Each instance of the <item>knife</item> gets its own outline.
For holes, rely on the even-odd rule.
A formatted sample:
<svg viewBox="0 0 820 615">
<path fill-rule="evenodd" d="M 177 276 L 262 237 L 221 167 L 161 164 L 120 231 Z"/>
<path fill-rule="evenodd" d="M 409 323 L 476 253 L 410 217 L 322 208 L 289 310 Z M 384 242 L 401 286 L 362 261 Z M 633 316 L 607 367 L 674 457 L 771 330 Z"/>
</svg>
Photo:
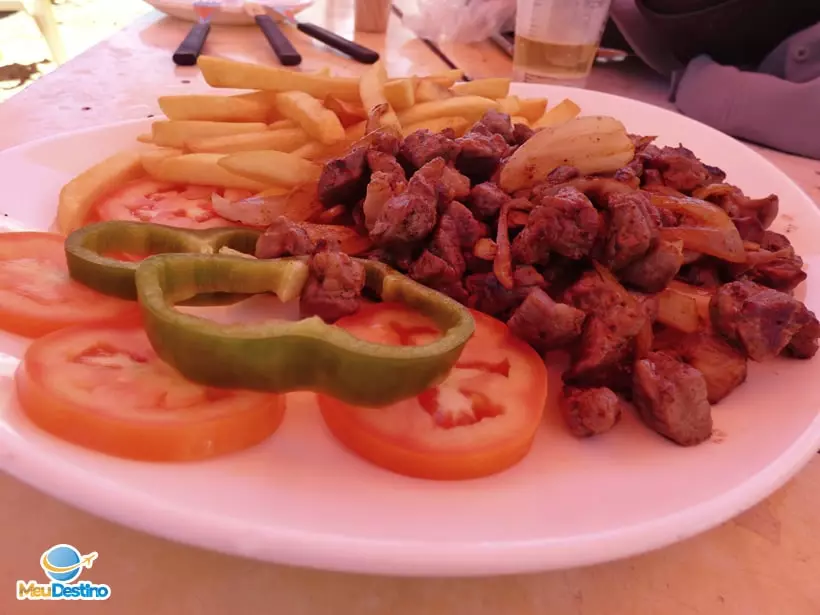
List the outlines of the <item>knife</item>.
<svg viewBox="0 0 820 615">
<path fill-rule="evenodd" d="M 198 17 L 198 21 L 192 26 L 187 35 L 172 56 L 174 63 L 180 66 L 192 66 L 196 64 L 210 30 L 211 16 L 221 8 L 221 0 L 194 0 L 193 8 Z"/>
<path fill-rule="evenodd" d="M 360 63 L 373 64 L 379 60 L 379 53 L 314 24 L 297 22 L 291 11 L 280 10 L 272 7 L 269 9 L 276 14 L 285 22 L 295 27 L 305 34 L 347 55 Z"/>
<path fill-rule="evenodd" d="M 263 33 L 270 46 L 283 66 L 295 66 L 301 63 L 302 57 L 289 40 L 280 29 L 273 18 L 267 14 L 264 7 L 254 2 L 244 1 L 244 10 L 248 15 L 253 17 L 255 21 Z"/>
</svg>

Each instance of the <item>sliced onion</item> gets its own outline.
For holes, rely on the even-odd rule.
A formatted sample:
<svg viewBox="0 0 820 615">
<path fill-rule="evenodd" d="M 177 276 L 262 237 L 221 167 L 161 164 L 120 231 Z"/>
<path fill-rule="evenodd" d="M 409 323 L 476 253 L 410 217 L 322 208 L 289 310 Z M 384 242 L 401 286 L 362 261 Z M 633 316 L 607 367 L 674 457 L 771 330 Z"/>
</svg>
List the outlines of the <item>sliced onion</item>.
<svg viewBox="0 0 820 615">
<path fill-rule="evenodd" d="M 669 241 L 682 241 L 685 249 L 703 253 L 734 263 L 746 262 L 746 254 L 742 239 L 732 220 L 723 209 L 703 200 L 687 197 L 678 197 L 666 195 L 651 194 L 652 205 L 686 216 L 688 219 L 703 225 L 694 226 L 666 227 L 661 230 L 661 236 Z"/>
<path fill-rule="evenodd" d="M 679 227 L 665 227 L 660 230 L 660 237 L 670 242 L 682 241 L 685 249 L 709 255 L 733 263 L 744 263 L 746 259 L 746 253 L 744 249 L 742 240 L 736 229 L 696 227 L 690 226 L 683 226 Z"/>
<path fill-rule="evenodd" d="M 216 213 L 227 220 L 254 227 L 269 227 L 279 216 L 284 216 L 295 222 L 300 222 L 310 219 L 320 213 L 323 209 L 316 196 L 316 189 L 314 184 L 307 184 L 293 189 L 279 188 L 272 188 L 252 197 L 238 201 L 232 202 L 217 194 L 212 194 L 212 207 Z"/>
</svg>

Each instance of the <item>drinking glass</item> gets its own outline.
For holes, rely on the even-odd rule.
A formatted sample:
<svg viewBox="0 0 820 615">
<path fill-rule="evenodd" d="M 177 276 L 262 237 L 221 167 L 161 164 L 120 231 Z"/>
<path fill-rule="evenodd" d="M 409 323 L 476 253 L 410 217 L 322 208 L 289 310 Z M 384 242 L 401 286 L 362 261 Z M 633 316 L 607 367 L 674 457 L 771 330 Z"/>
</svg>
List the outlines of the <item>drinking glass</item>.
<svg viewBox="0 0 820 615">
<path fill-rule="evenodd" d="M 609 12 L 610 0 L 517 0 L 514 58 L 514 72 L 516 80 L 537 83 L 557 83 L 583 87 L 594 61 Z"/>
</svg>

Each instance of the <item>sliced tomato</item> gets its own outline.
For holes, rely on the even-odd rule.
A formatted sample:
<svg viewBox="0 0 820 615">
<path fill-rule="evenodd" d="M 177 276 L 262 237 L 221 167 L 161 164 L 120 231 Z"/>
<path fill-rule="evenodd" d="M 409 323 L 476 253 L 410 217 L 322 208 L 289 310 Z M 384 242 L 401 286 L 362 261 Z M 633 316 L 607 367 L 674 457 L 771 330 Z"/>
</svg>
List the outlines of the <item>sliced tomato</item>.
<svg viewBox="0 0 820 615">
<path fill-rule="evenodd" d="M 284 416 L 285 398 L 281 395 L 211 388 L 190 382 L 158 358 L 142 329 L 114 327 L 76 327 L 62 330 L 37 340 L 29 347 L 15 377 L 18 398 L 26 415 L 41 428 L 65 440 L 115 456 L 152 461 L 178 461 L 202 459 L 241 450 L 263 441 L 276 431 Z"/>
<path fill-rule="evenodd" d="M 541 421 L 547 393 L 547 374 L 542 358 L 525 343 L 514 337 L 503 323 L 477 312 L 472 312 L 476 322 L 476 330 L 454 368 L 444 382 L 416 397 L 379 409 L 354 407 L 324 395 L 317 396 L 321 413 L 331 433 L 344 445 L 363 458 L 386 469 L 409 476 L 445 480 L 475 478 L 499 472 L 515 464 L 527 454 Z M 416 345 L 427 343 L 440 335 L 433 322 L 416 312 L 398 304 L 372 304 L 364 306 L 356 314 L 335 323 L 361 339 L 387 344 Z"/>
<path fill-rule="evenodd" d="M 37 337 L 70 325 L 116 320 L 135 321 L 138 316 L 138 307 L 136 303 L 105 296 L 69 279 L 64 250 L 64 237 L 56 234 L 34 232 L 0 233 L 0 328 L 26 337 Z"/>
<path fill-rule="evenodd" d="M 212 228 L 230 226 L 236 226 L 236 224 L 219 216 L 213 209 L 211 200 L 212 194 L 216 193 L 232 201 L 239 200 L 251 196 L 251 192 L 242 190 L 205 186 L 180 186 L 149 179 L 138 179 L 127 184 L 103 199 L 97 206 L 97 214 L 100 220 L 124 220 L 148 222 L 183 228 Z"/>
</svg>

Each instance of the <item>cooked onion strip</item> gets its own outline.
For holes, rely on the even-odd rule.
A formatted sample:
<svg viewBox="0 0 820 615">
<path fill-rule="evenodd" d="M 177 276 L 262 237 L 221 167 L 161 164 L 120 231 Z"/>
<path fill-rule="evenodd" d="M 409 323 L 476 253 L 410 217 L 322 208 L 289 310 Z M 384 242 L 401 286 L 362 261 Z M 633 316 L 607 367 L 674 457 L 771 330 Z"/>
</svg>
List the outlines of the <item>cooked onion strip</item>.
<svg viewBox="0 0 820 615">
<path fill-rule="evenodd" d="M 269 227 L 279 216 L 284 216 L 293 221 L 298 222 L 309 220 L 320 214 L 324 209 L 318 201 L 315 184 L 309 184 L 292 189 L 278 188 L 272 188 L 249 198 L 233 202 L 215 193 L 212 196 L 212 207 L 217 214 L 226 219 L 241 224 L 257 227 Z"/>
<path fill-rule="evenodd" d="M 509 193 L 532 186 L 544 180 L 554 168 L 564 165 L 575 166 L 584 174 L 612 172 L 626 165 L 634 156 L 634 146 L 622 123 L 612 117 L 588 116 L 573 119 L 559 125 L 542 129 L 517 149 L 501 171 L 499 183 L 500 187 Z"/>
<path fill-rule="evenodd" d="M 493 272 L 495 276 L 504 288 L 511 290 L 514 286 L 514 281 L 512 267 L 512 262 L 508 228 L 508 216 L 510 212 L 510 203 L 513 201 L 507 201 L 501 208 L 498 223 L 496 245 L 496 254 L 493 263 Z"/>
<path fill-rule="evenodd" d="M 661 236 L 668 241 L 682 241 L 686 249 L 710 255 L 729 262 L 738 263 L 746 262 L 746 253 L 742 239 L 735 225 L 723 209 L 705 201 L 688 197 L 678 197 L 666 195 L 652 194 L 651 199 L 653 205 L 683 216 L 693 223 L 677 227 L 666 227 L 661 230 Z"/>
</svg>

